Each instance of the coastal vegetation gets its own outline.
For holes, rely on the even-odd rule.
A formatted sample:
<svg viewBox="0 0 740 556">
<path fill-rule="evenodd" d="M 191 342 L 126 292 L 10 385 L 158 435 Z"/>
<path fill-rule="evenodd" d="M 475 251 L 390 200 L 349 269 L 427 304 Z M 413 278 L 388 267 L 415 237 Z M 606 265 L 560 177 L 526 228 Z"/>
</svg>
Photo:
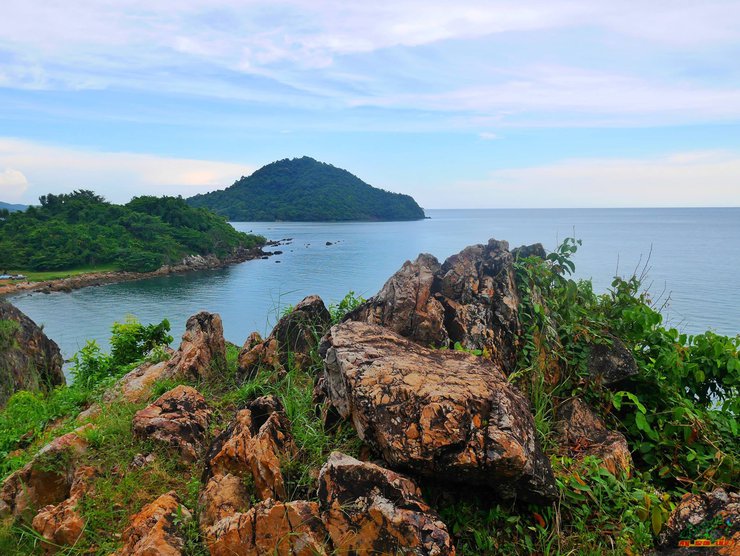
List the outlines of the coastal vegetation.
<svg viewBox="0 0 740 556">
<path fill-rule="evenodd" d="M 187 199 L 190 205 L 210 209 L 227 217 L 232 221 L 387 221 L 424 219 L 424 211 L 410 196 L 386 191 L 371 186 L 347 171 L 305 156 L 301 158 L 280 160 L 264 166 L 247 177 L 243 177 L 224 190 L 198 195 Z"/>
<path fill-rule="evenodd" d="M 190 207 L 182 198 L 145 196 L 135 198 L 125 205 L 114 205 L 88 190 L 80 190 L 69 194 L 41 196 L 39 207 L 33 206 L 22 212 L 13 212 L 0 219 L 0 271 L 11 271 L 18 273 L 28 271 L 84 271 L 116 269 L 137 272 L 151 272 L 165 265 L 176 264 L 189 255 L 213 255 L 220 258 L 230 256 L 239 250 L 248 250 L 264 244 L 264 238 L 236 231 L 225 219 L 205 209 Z"/>
<path fill-rule="evenodd" d="M 535 554 L 648 554 L 661 544 L 670 517 L 684 496 L 724 488 L 731 492 L 740 481 L 740 446 L 737 442 L 740 411 L 740 338 L 707 333 L 689 336 L 667 326 L 637 277 L 615 278 L 608 292 L 597 294 L 588 280 L 574 280 L 572 256 L 581 244 L 570 238 L 546 256 L 522 252 L 515 256 L 512 268 L 518 295 L 519 350 L 505 381 L 524 394 L 531 410 L 537 440 L 554 474 L 555 498 L 541 501 L 513 500 L 497 496 L 492 490 L 416 476 L 426 500 L 448 528 L 458 555 Z M 146 326 L 132 320 L 114 325 L 109 355 L 90 342 L 75 358 L 72 384 L 45 393 L 17 392 L 0 415 L 0 473 L 5 476 L 27 464 L 42 445 L 88 421 L 96 427 L 82 432 L 90 446 L 82 460 L 98 469 L 97 477 L 78 505 L 85 524 L 84 534 L 64 554 L 109 554 L 121 546 L 120 532 L 128 526 L 130 516 L 163 493 L 173 489 L 194 519 L 176 518 L 186 555 L 208 555 L 203 530 L 198 527 L 204 511 L 202 495 L 207 475 L 201 463 L 180 463 L 167 448 L 132 433 L 131 421 L 138 411 L 182 383 L 195 388 L 214 411 L 207 437 L 220 439 L 237 412 L 261 396 L 274 395 L 284 410 L 297 450 L 280 461 L 288 501 L 321 501 L 317 492 L 318 472 L 334 449 L 355 457 L 380 458 L 359 436 L 350 420 L 326 419 L 326 407 L 313 390 L 326 365 L 316 346 L 326 327 L 360 315 L 369 305 L 352 293 L 330 307 L 324 325 L 308 323 L 315 342 L 305 354 L 289 353 L 284 366 L 268 353 L 278 333 L 240 348 L 227 344 L 225 362 L 215 362 L 201 375 L 158 380 L 145 400 L 109 402 L 106 395 L 116 380 L 140 364 L 168 360 L 169 322 Z M 608 456 L 581 437 L 574 446 L 563 441 L 559 411 L 573 399 L 583 400 L 602 419 L 606 427 L 625 438 L 632 458 L 627 467 L 605 465 Z M 635 369 L 613 384 L 593 375 L 589 363 L 595 345 L 610 349 L 622 341 Z M 7 519 L 0 529 L 1 554 L 41 554 L 42 539 L 28 522 Z M 414 348 L 442 356 L 463 357 L 469 366 L 496 357 L 486 349 L 468 348 L 464 338 L 442 345 Z M 683 528 L 683 538 L 730 536 L 737 526 L 720 521 Z M 80 421 L 77 414 L 94 403 L 103 410 Z M 145 467 L 128 463 L 149 453 L 153 460 Z M 291 318 L 302 305 L 287 309 L 281 322 Z"/>
</svg>

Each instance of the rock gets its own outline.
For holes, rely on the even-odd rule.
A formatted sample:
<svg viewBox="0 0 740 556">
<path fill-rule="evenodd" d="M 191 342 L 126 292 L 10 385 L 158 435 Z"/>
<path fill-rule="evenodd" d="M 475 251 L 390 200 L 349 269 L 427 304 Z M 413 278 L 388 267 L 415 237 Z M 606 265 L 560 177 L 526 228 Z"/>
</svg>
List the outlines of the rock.
<svg viewBox="0 0 740 556">
<path fill-rule="evenodd" d="M 336 553 L 341 554 L 387 554 L 454 555 L 455 550 L 446 526 L 422 499 L 420 490 L 410 479 L 371 463 L 364 463 L 335 451 L 321 470 L 319 478 L 319 497 L 321 502 L 322 516 Z"/>
<path fill-rule="evenodd" d="M 686 493 L 667 521 L 660 535 L 658 543 L 659 554 L 671 555 L 706 554 L 719 554 L 725 556 L 736 556 L 740 548 L 740 493 L 728 493 L 719 487 L 712 492 L 699 494 Z M 726 544 L 715 549 L 707 548 L 699 548 L 694 551 L 689 548 L 680 548 L 681 540 L 690 540 L 705 539 L 715 542 L 720 538 L 725 540 Z"/>
<path fill-rule="evenodd" d="M 32 517 L 38 508 L 57 505 L 69 497 L 74 477 L 74 472 L 78 458 L 86 451 L 88 444 L 82 435 L 86 431 L 92 429 L 94 425 L 88 424 L 57 438 L 42 448 L 29 463 L 9 476 L 4 482 L 0 495 L 0 516 L 11 514 L 17 517 Z"/>
<path fill-rule="evenodd" d="M 534 501 L 553 498 L 556 494 L 555 483 L 549 462 L 539 447 L 528 401 L 509 383 L 493 362 L 463 352 L 434 350 L 422 347 L 385 328 L 360 322 L 349 321 L 333 327 L 322 343 L 325 365 L 325 388 L 331 402 L 342 417 L 351 419 L 360 437 L 376 450 L 392 468 L 410 469 L 420 474 L 446 480 L 488 485 L 502 496 Z"/>
<path fill-rule="evenodd" d="M 140 402 L 148 399 L 153 384 L 160 380 L 181 378 L 204 379 L 211 377 L 213 371 L 221 369 L 225 365 L 226 357 L 225 343 L 221 318 L 216 314 L 202 312 L 190 317 L 187 322 L 180 346 L 169 361 L 160 362 L 155 364 L 145 363 L 123 376 L 118 382 L 103 398 L 107 401 L 112 401 L 119 397 L 131 402 Z"/>
<path fill-rule="evenodd" d="M 0 300 L 0 408 L 4 407 L 7 400 L 14 392 L 21 390 L 37 391 L 46 390 L 65 383 L 65 379 L 62 369 L 63 360 L 58 345 L 48 338 L 39 326 L 10 303 Z"/>
<path fill-rule="evenodd" d="M 239 372 L 247 378 L 254 377 L 260 368 L 268 368 L 281 373 L 290 366 L 304 368 L 311 364 L 313 352 L 317 349 L 319 341 L 330 325 L 331 317 L 323 302 L 319 296 L 312 295 L 305 298 L 289 313 L 280 319 L 266 340 L 260 343 L 254 333 L 248 338 L 239 356 Z"/>
<path fill-rule="evenodd" d="M 218 522 L 206 535 L 205 541 L 212 556 L 323 556 L 334 553 L 326 548 L 327 532 L 319 516 L 319 507 L 315 502 L 295 501 L 286 503 L 267 500 L 256 505 L 246 513 L 239 513 Z"/>
<path fill-rule="evenodd" d="M 211 478 L 199 495 L 198 501 L 199 509 L 199 523 L 201 530 L 205 531 L 220 520 L 238 513 L 246 512 L 250 505 L 250 497 L 247 489 L 240 477 L 228 473 L 224 475 L 219 474 Z"/>
<path fill-rule="evenodd" d="M 36 532 L 48 542 L 43 543 L 46 554 L 56 553 L 62 546 L 74 546 L 83 534 L 85 523 L 77 507 L 83 496 L 89 490 L 92 480 L 96 474 L 96 469 L 88 466 L 80 466 L 75 470 L 69 497 L 58 505 L 49 505 L 41 509 L 32 521 L 32 525 Z"/>
<path fill-rule="evenodd" d="M 513 249 L 512 248 L 511 253 L 514 259 L 519 259 L 531 257 L 537 257 L 541 259 L 546 259 L 547 255 L 546 251 L 541 243 L 536 243 L 528 246 L 524 245 Z"/>
<path fill-rule="evenodd" d="M 264 500 L 271 498 L 282 501 L 287 498 L 284 481 L 280 468 L 281 457 L 290 457 L 297 452 L 290 432 L 290 426 L 277 399 L 270 397 L 263 397 L 251 402 L 246 409 L 239 411 L 234 420 L 221 435 L 215 439 L 208 451 L 204 476 L 204 485 L 212 477 L 229 474 L 246 479 L 253 485 L 256 496 Z"/>
<path fill-rule="evenodd" d="M 629 477 L 632 466 L 632 459 L 626 439 L 620 432 L 608 430 L 602 420 L 583 402 L 577 398 L 573 398 L 560 406 L 557 411 L 558 420 L 555 427 L 562 444 L 568 447 L 571 454 L 578 458 L 591 455 L 601 460 L 603 467 L 615 476 L 625 475 Z"/>
<path fill-rule="evenodd" d="M 151 503 L 146 505 L 141 511 L 133 516 L 129 526 L 122 534 L 123 547 L 116 551 L 114 556 L 182 556 L 185 542 L 179 526 L 193 518 L 190 513 L 181 503 L 176 493 L 172 491 L 161 496 Z"/>
<path fill-rule="evenodd" d="M 159 397 L 154 403 L 139 411 L 135 414 L 132 422 L 134 434 L 143 439 L 151 439 L 164 444 L 178 452 L 185 462 L 195 462 L 203 449 L 203 443 L 212 413 L 204 397 L 196 390 L 189 386 L 180 385 Z"/>
<path fill-rule="evenodd" d="M 407 261 L 401 269 L 388 280 L 379 293 L 348 315 L 347 319 L 367 322 L 384 326 L 424 346 L 431 344 L 438 346 L 458 343 L 467 350 L 480 350 L 509 374 L 515 367 L 519 342 L 520 328 L 518 317 L 519 296 L 516 288 L 512 254 L 508 250 L 508 243 L 491 239 L 487 245 L 473 245 L 448 258 L 442 265 L 432 255 L 422 254 L 412 263 Z"/>
<path fill-rule="evenodd" d="M 591 376 L 599 381 L 606 386 L 610 386 L 637 374 L 638 370 L 637 364 L 634 357 L 631 352 L 620 339 L 610 334 L 611 345 L 605 344 L 593 344 L 590 351 L 588 365 L 588 369 Z"/>
<path fill-rule="evenodd" d="M 330 246 L 334 244 L 330 241 L 328 241 L 324 244 L 327 246 Z"/>
</svg>

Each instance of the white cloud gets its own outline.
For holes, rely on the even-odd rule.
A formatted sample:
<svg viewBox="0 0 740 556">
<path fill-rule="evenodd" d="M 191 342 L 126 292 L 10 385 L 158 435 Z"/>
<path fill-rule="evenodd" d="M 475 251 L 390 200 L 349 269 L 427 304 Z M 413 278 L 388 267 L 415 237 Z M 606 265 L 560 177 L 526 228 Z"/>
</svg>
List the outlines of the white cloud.
<svg viewBox="0 0 740 556">
<path fill-rule="evenodd" d="M 608 158 L 572 159 L 553 164 L 526 168 L 501 169 L 492 172 L 487 179 L 454 184 L 454 198 L 444 199 L 444 190 L 434 191 L 434 200 L 425 206 L 467 207 L 471 206 L 497 208 L 598 207 L 633 207 L 740 206 L 740 153 L 721 151 L 698 151 L 677 153 L 655 158 L 638 159 Z M 465 199 L 466 203 L 461 204 L 459 199 Z"/>
<path fill-rule="evenodd" d="M 480 139 L 488 141 L 498 139 L 498 135 L 494 133 L 490 132 L 481 132 L 480 131 L 479 136 Z"/>
<path fill-rule="evenodd" d="M 35 202 L 41 194 L 69 192 L 74 189 L 91 189 L 112 201 L 125 202 L 135 195 L 178 195 L 189 196 L 230 185 L 241 176 L 250 174 L 255 168 L 247 164 L 157 156 L 148 154 L 117 152 L 102 152 L 41 144 L 12 138 L 0 138 L 0 168 L 7 167 L 0 175 L 0 200 Z"/>
</svg>

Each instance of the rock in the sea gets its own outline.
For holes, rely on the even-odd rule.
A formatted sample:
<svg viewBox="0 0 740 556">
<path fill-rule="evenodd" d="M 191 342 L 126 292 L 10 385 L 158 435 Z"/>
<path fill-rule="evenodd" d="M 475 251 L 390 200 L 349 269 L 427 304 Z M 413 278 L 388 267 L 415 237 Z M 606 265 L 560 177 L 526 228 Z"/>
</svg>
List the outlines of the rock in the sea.
<svg viewBox="0 0 740 556">
<path fill-rule="evenodd" d="M 558 409 L 556 427 L 562 445 L 567 447 L 572 455 L 578 458 L 589 456 L 594 456 L 601 460 L 603 467 L 615 476 L 625 475 L 629 477 L 632 466 L 632 458 L 626 439 L 620 432 L 608 430 L 603 421 L 584 402 L 576 397 L 562 404 Z"/>
<path fill-rule="evenodd" d="M 503 496 L 535 501 L 552 498 L 556 493 L 554 477 L 548 460 L 539 447 L 528 401 L 505 378 L 502 372 L 491 361 L 462 352 L 435 350 L 422 347 L 385 328 L 360 322 L 349 321 L 332 328 L 320 348 L 325 360 L 325 387 L 330 401 L 342 417 L 351 419 L 360 437 L 371 445 L 391 467 L 412 470 L 420 474 L 445 480 L 487 485 Z"/>
<path fill-rule="evenodd" d="M 513 370 L 516 362 L 520 331 L 518 315 L 519 297 L 516 286 L 513 265 L 514 259 L 508 248 L 508 243 L 492 239 L 485 245 L 473 245 L 450 257 L 441 266 L 436 258 L 424 253 L 413 262 L 408 262 L 388 280 L 379 293 L 348 315 L 347 319 L 367 322 L 384 326 L 424 346 L 458 343 L 465 349 L 482 351 L 486 357 L 494 361 L 507 373 Z"/>
<path fill-rule="evenodd" d="M 312 362 L 312 354 L 317 349 L 320 339 L 329 328 L 331 317 L 323 302 L 319 296 L 313 295 L 305 298 L 300 302 L 287 314 L 282 317 L 265 340 L 260 342 L 254 333 L 248 338 L 239 356 L 239 373 L 247 377 L 253 377 L 260 368 L 266 368 L 280 372 L 292 366 L 303 369 Z"/>
<path fill-rule="evenodd" d="M 46 390 L 66 382 L 62 369 L 63 360 L 58 346 L 44 334 L 41 328 L 19 310 L 8 302 L 0 300 L 0 409 L 4 406 L 8 398 L 15 392 L 21 390 L 37 391 Z"/>
<path fill-rule="evenodd" d="M 609 339 L 612 345 L 606 344 L 593 344 L 590 349 L 588 365 L 588 369 L 591 376 L 606 386 L 610 386 L 637 374 L 638 370 L 637 364 L 632 353 L 619 338 L 610 334 Z"/>
<path fill-rule="evenodd" d="M 196 390 L 189 386 L 180 385 L 160 396 L 155 402 L 136 413 L 132 421 L 134 434 L 143 439 L 151 439 L 163 444 L 177 451 L 185 462 L 192 462 L 196 461 L 203 449 L 203 443 L 212 413 L 204 397 Z"/>
<path fill-rule="evenodd" d="M 193 518 L 187 508 L 181 504 L 176 493 L 172 491 L 165 494 L 143 507 L 141 511 L 133 516 L 128 527 L 122 534 L 123 545 L 113 556 L 182 556 L 185 543 L 181 529 L 181 525 Z"/>
<path fill-rule="evenodd" d="M 455 550 L 446 526 L 422 499 L 420 490 L 411 480 L 396 473 L 373 464 L 362 462 L 335 451 L 321 470 L 319 480 L 319 495 L 324 523 L 330 536 L 336 554 L 405 554 L 442 556 L 455 554 Z"/>
<path fill-rule="evenodd" d="M 59 504 L 69 497 L 74 478 L 74 473 L 78 459 L 87 449 L 88 443 L 84 436 L 84 432 L 91 429 L 94 425 L 88 424 L 55 439 L 40 450 L 29 463 L 9 476 L 4 482 L 0 494 L 0 517 L 10 514 L 17 517 L 33 518 L 30 514 L 37 508 Z"/>
<path fill-rule="evenodd" d="M 737 556 L 740 552 L 740 493 L 729 493 L 719 487 L 712 492 L 697 494 L 686 493 L 667 521 L 660 535 L 658 544 L 659 554 L 680 556 L 692 554 L 718 554 L 724 556 Z M 681 548 L 681 540 L 695 541 L 698 537 L 713 542 L 723 539 L 724 544 L 715 548 Z"/>
</svg>

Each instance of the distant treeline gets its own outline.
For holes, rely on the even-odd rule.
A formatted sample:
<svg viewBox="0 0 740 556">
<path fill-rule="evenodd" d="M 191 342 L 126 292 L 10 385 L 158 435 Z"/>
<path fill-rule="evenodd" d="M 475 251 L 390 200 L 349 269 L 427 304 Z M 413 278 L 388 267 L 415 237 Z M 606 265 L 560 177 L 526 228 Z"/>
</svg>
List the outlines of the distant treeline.
<svg viewBox="0 0 740 556">
<path fill-rule="evenodd" d="M 182 198 L 145 196 L 135 198 L 126 205 L 111 204 L 91 191 L 79 190 L 69 194 L 41 196 L 39 207 L 31 206 L 26 211 L 0 214 L 0 270 L 60 270 L 92 266 L 112 265 L 122 270 L 145 272 L 155 270 L 163 265 L 179 262 L 186 256 L 196 254 L 223 257 L 230 255 L 238 248 L 250 249 L 264 243 L 264 238 L 236 231 L 224 218 L 204 209 L 188 206 Z"/>
</svg>

